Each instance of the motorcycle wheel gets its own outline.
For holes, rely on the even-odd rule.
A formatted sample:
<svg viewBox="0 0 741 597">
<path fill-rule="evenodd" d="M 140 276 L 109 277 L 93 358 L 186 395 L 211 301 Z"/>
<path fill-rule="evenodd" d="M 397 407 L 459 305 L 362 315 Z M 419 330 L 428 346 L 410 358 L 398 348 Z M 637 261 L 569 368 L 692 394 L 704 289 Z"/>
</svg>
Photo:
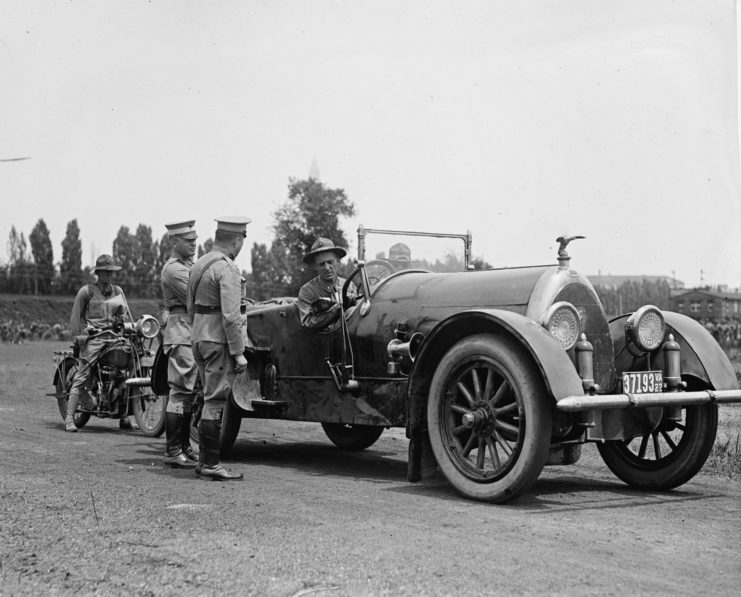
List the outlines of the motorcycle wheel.
<svg viewBox="0 0 741 597">
<path fill-rule="evenodd" d="M 77 369 L 77 365 L 74 358 L 70 357 L 60 363 L 57 368 L 54 379 L 55 387 L 55 392 L 57 395 L 57 403 L 62 420 L 66 419 L 68 404 L 68 394 L 75 376 Z M 81 428 L 90 420 L 90 414 L 77 411 L 72 415 L 76 427 Z"/>
<path fill-rule="evenodd" d="M 129 397 L 135 419 L 142 433 L 149 437 L 158 437 L 163 433 L 165 428 L 166 410 L 168 399 L 168 395 L 156 395 L 150 387 L 131 388 Z M 143 368 L 141 372 L 141 377 L 147 377 L 151 375 L 151 368 Z"/>
</svg>

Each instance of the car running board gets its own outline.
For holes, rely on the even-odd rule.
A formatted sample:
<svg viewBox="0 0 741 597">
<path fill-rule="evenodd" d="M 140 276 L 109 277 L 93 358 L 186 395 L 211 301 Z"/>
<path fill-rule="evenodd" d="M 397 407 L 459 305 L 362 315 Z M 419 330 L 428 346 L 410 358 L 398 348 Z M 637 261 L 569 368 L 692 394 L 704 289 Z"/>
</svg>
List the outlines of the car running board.
<svg viewBox="0 0 741 597">
<path fill-rule="evenodd" d="M 253 408 L 278 409 L 285 409 L 288 405 L 288 401 L 282 401 L 259 399 L 254 399 L 250 401 Z"/>
</svg>

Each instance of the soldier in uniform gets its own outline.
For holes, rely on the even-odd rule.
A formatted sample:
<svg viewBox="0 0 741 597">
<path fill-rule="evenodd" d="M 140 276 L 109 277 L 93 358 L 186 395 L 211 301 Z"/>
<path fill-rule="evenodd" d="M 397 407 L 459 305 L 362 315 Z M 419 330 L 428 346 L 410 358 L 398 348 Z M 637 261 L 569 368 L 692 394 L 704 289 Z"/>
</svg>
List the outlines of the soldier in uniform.
<svg viewBox="0 0 741 597">
<path fill-rule="evenodd" d="M 395 270 L 403 270 L 409 268 L 411 260 L 411 250 L 407 244 L 399 242 L 394 244 L 389 248 L 388 255 L 388 260 L 394 266 Z"/>
<path fill-rule="evenodd" d="M 345 249 L 338 247 L 329 239 L 320 237 L 313 244 L 310 251 L 303 257 L 303 262 L 312 265 L 318 275 L 302 286 L 299 292 L 298 303 L 301 325 L 308 329 L 320 329 L 331 331 L 337 327 L 342 309 L 340 298 L 345 279 L 337 276 L 341 258 L 346 255 Z M 354 285 L 350 284 L 348 288 L 348 298 L 350 302 L 354 302 L 356 293 Z"/>
<path fill-rule="evenodd" d="M 164 352 L 168 355 L 168 381 L 170 389 L 166 415 L 166 447 L 164 465 L 180 468 L 195 467 L 197 459 L 190 445 L 190 430 L 195 394 L 200 388 L 197 369 L 191 347 L 191 326 L 187 314 L 187 287 L 196 247 L 197 234 L 194 228 L 195 220 L 165 223 L 172 248 L 171 256 L 164 265 L 161 274 L 161 285 L 165 306 L 168 312 L 163 343 Z"/>
<path fill-rule="evenodd" d="M 224 217 L 216 220 L 217 226 L 212 250 L 197 260 L 191 271 L 188 287 L 188 314 L 193 320 L 191 335 L 193 354 L 203 384 L 204 404 L 199 426 L 200 446 L 199 462 L 196 468 L 196 474 L 216 480 L 233 480 L 242 478 L 242 473 L 232 473 L 221 465 L 219 441 L 223 411 L 230 394 L 234 375 L 246 371 L 247 361 L 244 355 L 245 343 L 241 310 L 241 274 L 234 261 L 245 243 L 247 225 L 251 220 L 244 217 Z"/>
<path fill-rule="evenodd" d="M 130 310 L 122 289 L 112 283 L 113 272 L 120 270 L 120 266 L 115 265 L 113 257 L 104 254 L 98 257 L 94 270 L 97 277 L 96 283 L 83 286 L 77 293 L 70 318 L 70 329 L 73 336 L 82 336 L 124 320 L 132 321 Z M 66 431 L 71 432 L 79 431 L 72 419 L 83 392 L 88 396 L 84 389 L 90 377 L 92 367 L 109 344 L 118 340 L 104 335 L 87 338 L 80 351 L 79 365 L 70 389 L 65 424 Z M 126 412 L 127 404 L 122 399 L 119 412 L 119 429 L 132 429 L 133 426 Z"/>
</svg>

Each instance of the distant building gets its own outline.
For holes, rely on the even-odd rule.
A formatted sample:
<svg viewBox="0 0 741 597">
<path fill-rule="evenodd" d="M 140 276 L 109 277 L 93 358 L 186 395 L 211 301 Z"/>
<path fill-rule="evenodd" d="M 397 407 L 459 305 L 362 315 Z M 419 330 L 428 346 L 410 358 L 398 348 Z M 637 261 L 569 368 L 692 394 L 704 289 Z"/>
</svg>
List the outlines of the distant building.
<svg viewBox="0 0 741 597">
<path fill-rule="evenodd" d="M 690 317 L 696 320 L 709 320 L 717 323 L 727 319 L 741 321 L 741 293 L 706 289 L 700 289 L 696 288 L 671 296 L 672 310 Z"/>
<path fill-rule="evenodd" d="M 616 289 L 625 282 L 636 282 L 640 284 L 644 281 L 653 282 L 665 281 L 669 285 L 670 289 L 684 289 L 684 283 L 681 281 L 669 276 L 657 275 L 599 275 L 588 275 L 587 277 L 593 286 L 599 286 L 603 288 Z"/>
</svg>

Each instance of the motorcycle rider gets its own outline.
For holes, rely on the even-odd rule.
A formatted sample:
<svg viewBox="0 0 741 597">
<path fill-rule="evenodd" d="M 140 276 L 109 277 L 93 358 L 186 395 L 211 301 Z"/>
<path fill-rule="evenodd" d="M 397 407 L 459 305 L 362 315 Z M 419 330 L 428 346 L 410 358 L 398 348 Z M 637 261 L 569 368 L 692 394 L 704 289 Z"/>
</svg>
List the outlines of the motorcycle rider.
<svg viewBox="0 0 741 597">
<path fill-rule="evenodd" d="M 168 356 L 168 381 L 170 388 L 165 420 L 166 441 L 164 465 L 179 468 L 195 467 L 197 459 L 190 445 L 190 431 L 194 399 L 201 386 L 191 346 L 191 323 L 187 316 L 187 287 L 196 247 L 197 234 L 194 228 L 195 220 L 165 223 L 172 248 L 171 256 L 164 265 L 161 272 L 161 285 L 165 306 L 168 312 L 162 348 Z"/>
<path fill-rule="evenodd" d="M 119 286 L 112 284 L 113 273 L 122 267 L 115 265 L 112 255 L 103 254 L 97 258 L 94 270 L 97 278 L 96 282 L 83 286 L 77 293 L 70 318 L 70 327 L 72 335 L 81 338 L 79 363 L 69 393 L 65 428 L 67 432 L 78 432 L 73 417 L 81 396 L 81 392 L 90 378 L 91 369 L 107 346 L 117 340 L 104 335 L 89 337 L 85 336 L 99 329 L 124 320 L 133 321 L 123 290 Z M 127 401 L 121 401 L 119 408 L 119 426 L 122 430 L 134 428 L 126 413 L 127 409 Z"/>
<path fill-rule="evenodd" d="M 214 480 L 234 480 L 243 478 L 242 473 L 232 473 L 221 465 L 219 440 L 224 407 L 231 392 L 231 385 L 235 375 L 247 370 L 247 361 L 244 355 L 245 343 L 241 310 L 241 274 L 234 260 L 244 245 L 247 225 L 251 220 L 244 217 L 224 217 L 216 219 L 217 226 L 212 250 L 197 260 L 191 271 L 188 286 L 188 313 L 192 320 L 191 336 L 193 355 L 203 384 L 204 402 L 202 414 L 199 424 L 199 461 L 195 473 Z"/>
</svg>

